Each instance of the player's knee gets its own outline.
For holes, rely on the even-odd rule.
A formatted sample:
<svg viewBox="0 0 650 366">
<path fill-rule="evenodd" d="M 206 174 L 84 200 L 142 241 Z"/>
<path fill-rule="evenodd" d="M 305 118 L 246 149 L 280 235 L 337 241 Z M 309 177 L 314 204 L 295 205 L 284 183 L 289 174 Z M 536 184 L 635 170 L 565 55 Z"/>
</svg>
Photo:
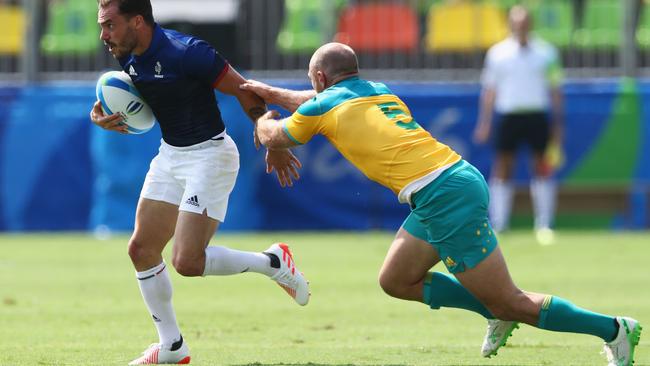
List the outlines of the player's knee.
<svg viewBox="0 0 650 366">
<path fill-rule="evenodd" d="M 144 261 L 152 255 L 151 251 L 147 247 L 142 240 L 138 239 L 139 238 L 132 237 L 129 242 L 128 247 L 128 254 L 134 264 L 136 264 Z"/>
<path fill-rule="evenodd" d="M 172 264 L 179 275 L 190 277 L 199 276 L 203 275 L 205 263 L 185 255 L 177 254 L 172 256 Z"/>
<path fill-rule="evenodd" d="M 400 299 L 404 297 L 404 288 L 395 277 L 385 272 L 381 272 L 379 276 L 379 282 L 380 286 L 385 293 L 391 297 L 400 298 Z"/>
</svg>

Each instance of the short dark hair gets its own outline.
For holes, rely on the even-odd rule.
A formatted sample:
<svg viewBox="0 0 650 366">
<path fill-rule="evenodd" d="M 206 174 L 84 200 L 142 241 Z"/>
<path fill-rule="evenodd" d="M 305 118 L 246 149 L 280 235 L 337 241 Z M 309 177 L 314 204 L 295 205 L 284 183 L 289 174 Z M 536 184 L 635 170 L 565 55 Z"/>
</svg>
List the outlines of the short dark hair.
<svg viewBox="0 0 650 366">
<path fill-rule="evenodd" d="M 154 21 L 152 7 L 150 0 L 98 0 L 98 4 L 102 7 L 106 7 L 112 3 L 117 3 L 120 14 L 124 15 L 130 18 L 137 15 L 141 15 L 146 23 L 150 25 L 154 25 Z"/>
</svg>

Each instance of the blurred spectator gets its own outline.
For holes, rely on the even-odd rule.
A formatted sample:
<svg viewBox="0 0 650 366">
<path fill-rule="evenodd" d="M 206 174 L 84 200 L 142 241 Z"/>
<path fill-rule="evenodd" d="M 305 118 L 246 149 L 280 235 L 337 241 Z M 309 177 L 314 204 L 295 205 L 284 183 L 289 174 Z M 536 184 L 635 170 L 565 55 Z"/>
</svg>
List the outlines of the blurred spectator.
<svg viewBox="0 0 650 366">
<path fill-rule="evenodd" d="M 500 117 L 495 136 L 496 154 L 490 181 L 491 200 L 490 205 L 490 216 L 495 230 L 502 231 L 508 229 L 514 190 L 512 176 L 517 148 L 526 144 L 532 151 L 533 175 L 530 186 L 535 218 L 535 227 L 538 241 L 542 244 L 551 244 L 555 238 L 551 229 L 554 219 L 556 196 L 556 185 L 552 178 L 554 167 L 550 166 L 546 152 L 552 150 L 557 151 L 563 136 L 563 99 L 560 88 L 562 73 L 557 51 L 553 46 L 543 40 L 530 35 L 532 23 L 528 10 L 521 6 L 514 6 L 509 13 L 511 36 L 491 47 L 487 54 L 482 77 L 483 88 L 478 123 L 473 137 L 477 143 L 484 143 L 488 140 L 492 126 L 492 121 L 495 110 Z M 552 123 L 548 122 L 552 115 Z"/>
</svg>

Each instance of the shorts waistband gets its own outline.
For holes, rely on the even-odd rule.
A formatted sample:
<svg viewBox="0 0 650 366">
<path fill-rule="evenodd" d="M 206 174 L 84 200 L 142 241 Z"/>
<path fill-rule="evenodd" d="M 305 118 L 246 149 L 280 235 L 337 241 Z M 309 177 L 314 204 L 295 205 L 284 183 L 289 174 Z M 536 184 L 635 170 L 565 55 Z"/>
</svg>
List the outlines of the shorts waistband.
<svg viewBox="0 0 650 366">
<path fill-rule="evenodd" d="M 199 143 L 193 145 L 180 147 L 171 145 L 167 143 L 161 138 L 161 145 L 163 145 L 167 148 L 171 149 L 175 151 L 190 151 L 199 150 L 214 146 L 219 146 L 228 136 L 225 130 L 219 134 L 214 136 L 209 139 Z"/>
<path fill-rule="evenodd" d="M 437 188 L 453 174 L 460 170 L 471 166 L 468 162 L 462 159 L 457 162 L 447 169 L 439 176 L 420 190 L 414 193 L 411 197 L 411 209 L 415 208 L 420 198 L 431 195 Z"/>
</svg>

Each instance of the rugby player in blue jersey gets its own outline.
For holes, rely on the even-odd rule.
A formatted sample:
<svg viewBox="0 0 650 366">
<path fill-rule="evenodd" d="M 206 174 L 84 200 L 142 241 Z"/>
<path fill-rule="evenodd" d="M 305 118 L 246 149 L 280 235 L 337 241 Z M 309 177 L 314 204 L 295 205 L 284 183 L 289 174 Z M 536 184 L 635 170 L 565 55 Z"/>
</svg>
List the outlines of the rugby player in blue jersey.
<svg viewBox="0 0 650 366">
<path fill-rule="evenodd" d="M 220 246 L 207 246 L 225 216 L 229 195 L 234 186 L 239 167 L 239 155 L 236 145 L 227 134 L 213 89 L 235 96 L 248 116 L 254 121 L 265 113 L 267 107 L 257 95 L 239 88 L 245 81 L 236 70 L 205 41 L 172 30 L 164 29 L 154 22 L 150 0 L 98 0 L 98 22 L 101 28 L 101 40 L 131 78 L 139 92 L 153 111 L 162 131 L 162 139 L 158 155 L 153 159 L 143 185 L 136 212 L 135 229 L 128 245 L 128 253 L 133 263 L 141 292 L 158 332 L 159 341 L 146 349 L 141 357 L 134 360 L 130 364 L 190 363 L 189 349 L 181 334 L 172 305 L 172 287 L 167 269 L 161 254 L 168 241 L 174 237 L 171 262 L 178 273 L 184 276 L 228 275 L 249 272 L 262 273 L 275 281 L 302 306 L 309 301 L 308 284 L 296 266 L 286 244 L 274 244 L 262 253 L 239 251 Z M 276 171 L 281 185 L 291 185 L 298 176 L 299 160 L 287 149 L 267 150 L 267 171 Z M 99 100 L 93 107 L 89 117 L 95 124 L 107 130 L 127 133 L 119 115 L 104 115 Z"/>
</svg>

